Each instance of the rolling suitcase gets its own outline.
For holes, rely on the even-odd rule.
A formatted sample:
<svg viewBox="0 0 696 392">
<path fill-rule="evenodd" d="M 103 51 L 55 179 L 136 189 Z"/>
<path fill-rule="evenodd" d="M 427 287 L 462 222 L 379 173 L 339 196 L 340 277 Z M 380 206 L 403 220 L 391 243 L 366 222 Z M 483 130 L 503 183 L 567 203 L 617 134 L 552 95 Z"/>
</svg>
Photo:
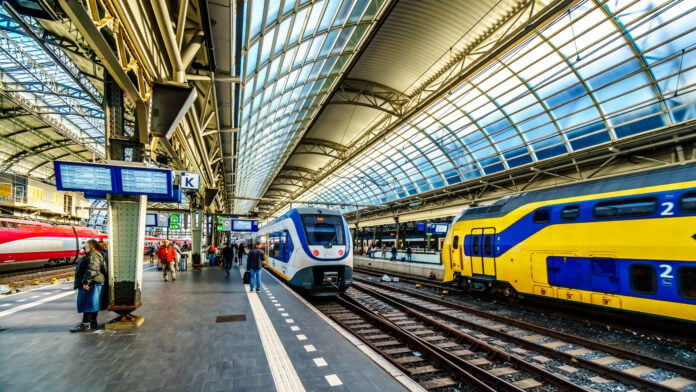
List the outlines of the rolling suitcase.
<svg viewBox="0 0 696 392">
<path fill-rule="evenodd" d="M 245 284 L 249 284 L 250 282 L 250 273 L 249 271 L 245 271 L 243 277 L 243 283 Z"/>
<path fill-rule="evenodd" d="M 187 269 L 187 257 L 182 255 L 180 258 L 179 265 L 179 270 L 180 272 L 188 270 Z"/>
</svg>

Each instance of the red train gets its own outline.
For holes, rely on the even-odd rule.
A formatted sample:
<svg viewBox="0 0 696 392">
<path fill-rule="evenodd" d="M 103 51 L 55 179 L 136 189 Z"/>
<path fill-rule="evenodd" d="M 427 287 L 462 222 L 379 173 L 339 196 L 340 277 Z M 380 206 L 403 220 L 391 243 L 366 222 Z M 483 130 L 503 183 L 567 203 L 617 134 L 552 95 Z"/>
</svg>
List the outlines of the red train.
<svg viewBox="0 0 696 392">
<path fill-rule="evenodd" d="M 83 255 L 83 247 L 87 240 L 94 239 L 101 241 L 108 241 L 108 235 L 95 229 L 83 227 L 62 225 L 53 225 L 46 223 L 10 218 L 0 218 L 0 271 L 8 271 L 23 268 L 28 268 L 47 265 L 73 264 L 79 256 Z M 163 238 L 145 237 L 146 244 L 153 241 L 162 242 Z"/>
</svg>

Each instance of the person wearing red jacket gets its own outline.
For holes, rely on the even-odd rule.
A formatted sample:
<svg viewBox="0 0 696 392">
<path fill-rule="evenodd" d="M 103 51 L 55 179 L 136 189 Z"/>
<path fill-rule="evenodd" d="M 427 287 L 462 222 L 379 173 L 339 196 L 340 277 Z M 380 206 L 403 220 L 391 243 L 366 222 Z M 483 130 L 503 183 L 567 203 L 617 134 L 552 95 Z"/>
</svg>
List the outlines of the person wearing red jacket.
<svg viewBox="0 0 696 392">
<path fill-rule="evenodd" d="M 176 276 L 175 272 L 174 263 L 176 256 L 176 252 L 173 246 L 169 242 L 168 240 L 165 240 L 162 246 L 160 246 L 157 253 L 159 260 L 162 262 L 164 281 L 168 281 L 167 271 L 171 272 L 172 281 L 176 281 Z"/>
</svg>

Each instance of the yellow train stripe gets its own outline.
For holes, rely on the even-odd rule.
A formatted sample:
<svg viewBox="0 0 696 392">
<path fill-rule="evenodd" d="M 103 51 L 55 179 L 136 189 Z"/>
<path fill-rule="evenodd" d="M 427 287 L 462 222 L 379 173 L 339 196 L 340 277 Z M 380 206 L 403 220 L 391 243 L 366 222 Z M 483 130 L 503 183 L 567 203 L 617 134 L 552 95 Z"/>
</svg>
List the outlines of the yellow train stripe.
<svg viewBox="0 0 696 392">
<path fill-rule="evenodd" d="M 288 277 L 282 273 L 278 270 L 272 267 L 267 263 L 265 263 L 266 268 L 272 271 L 280 277 L 287 281 L 290 281 L 291 279 L 292 278 Z"/>
</svg>

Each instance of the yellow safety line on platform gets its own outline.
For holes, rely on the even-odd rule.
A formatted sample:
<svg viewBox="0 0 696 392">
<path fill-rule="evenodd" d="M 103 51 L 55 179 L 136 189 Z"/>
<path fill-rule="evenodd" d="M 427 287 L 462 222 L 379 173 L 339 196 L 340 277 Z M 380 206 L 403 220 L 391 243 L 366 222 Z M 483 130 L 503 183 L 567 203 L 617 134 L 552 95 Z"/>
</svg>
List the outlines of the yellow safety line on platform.
<svg viewBox="0 0 696 392">
<path fill-rule="evenodd" d="M 247 292 L 247 294 L 257 326 L 268 363 L 278 392 L 303 392 L 305 389 L 280 339 L 263 306 L 259 297 L 259 293 L 251 292 Z"/>
</svg>

